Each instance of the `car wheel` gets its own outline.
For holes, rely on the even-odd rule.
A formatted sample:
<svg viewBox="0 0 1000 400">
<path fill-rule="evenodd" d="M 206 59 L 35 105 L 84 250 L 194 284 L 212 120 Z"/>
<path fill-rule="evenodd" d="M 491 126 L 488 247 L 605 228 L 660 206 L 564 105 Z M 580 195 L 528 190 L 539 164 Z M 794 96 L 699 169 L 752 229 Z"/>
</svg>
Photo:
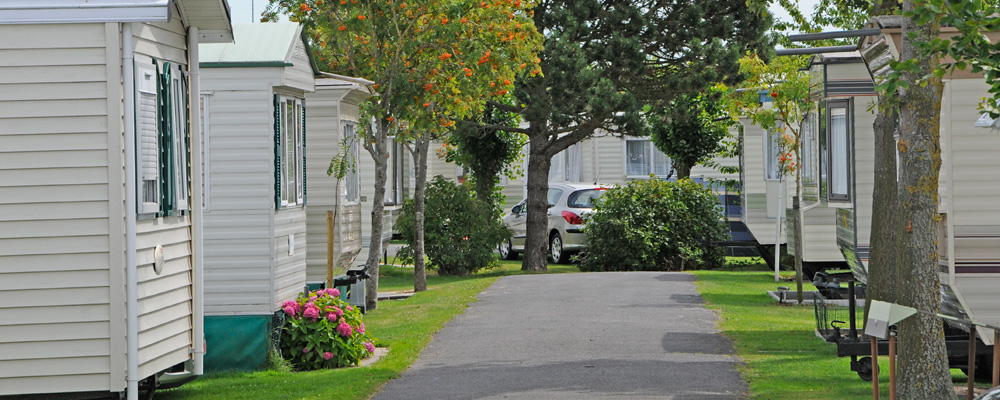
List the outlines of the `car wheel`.
<svg viewBox="0 0 1000 400">
<path fill-rule="evenodd" d="M 558 264 L 565 264 L 568 260 L 566 253 L 564 252 L 563 245 L 560 234 L 557 232 L 551 235 L 549 249 L 551 262 Z"/>
<path fill-rule="evenodd" d="M 500 258 L 503 260 L 513 260 L 517 257 L 516 253 L 512 250 L 512 246 L 511 239 L 507 238 L 504 242 L 500 244 L 499 249 Z"/>
</svg>

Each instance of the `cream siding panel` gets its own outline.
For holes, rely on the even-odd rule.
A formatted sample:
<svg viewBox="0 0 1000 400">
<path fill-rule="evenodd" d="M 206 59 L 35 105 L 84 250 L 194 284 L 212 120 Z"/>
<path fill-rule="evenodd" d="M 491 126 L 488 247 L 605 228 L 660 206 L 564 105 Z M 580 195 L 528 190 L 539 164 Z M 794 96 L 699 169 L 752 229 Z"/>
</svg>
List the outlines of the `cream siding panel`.
<svg viewBox="0 0 1000 400">
<path fill-rule="evenodd" d="M 293 299 L 304 288 L 306 281 L 306 226 L 305 219 L 306 215 L 304 207 L 291 207 L 280 210 L 275 214 L 274 227 L 274 245 L 272 287 L 272 310 L 277 310 L 281 303 L 286 300 Z M 289 240 L 290 236 L 294 243 L 293 253 L 289 255 Z"/>
<path fill-rule="evenodd" d="M 284 68 L 283 85 L 308 92 L 315 91 L 314 76 L 315 72 L 312 67 L 306 48 L 299 35 L 296 35 L 296 39 L 294 45 L 290 50 L 289 61 L 294 65 Z M 300 25 L 299 30 L 302 29 Z"/>
<path fill-rule="evenodd" d="M 768 190 L 764 175 L 763 149 L 765 132 L 759 127 L 752 125 L 748 120 L 741 120 L 744 128 L 742 153 L 743 159 L 743 170 L 744 176 L 743 189 L 746 202 L 744 206 L 744 222 L 757 241 L 762 244 L 773 245 L 775 234 L 775 219 L 767 217 Z"/>
<path fill-rule="evenodd" d="M 810 262 L 845 261 L 836 241 L 836 209 L 824 207 L 818 207 L 811 210 L 806 211 L 803 223 L 803 261 Z M 785 225 L 791 225 L 787 221 Z"/>
<path fill-rule="evenodd" d="M 856 233 L 859 246 L 869 246 L 871 231 L 873 207 L 873 199 L 875 179 L 874 172 L 875 153 L 874 146 L 874 130 L 873 126 L 875 117 L 868 109 L 875 97 L 856 97 L 854 110 L 855 116 L 855 143 L 854 147 L 855 169 L 855 193 Z"/>
<path fill-rule="evenodd" d="M 137 261 L 139 273 L 139 336 L 140 376 L 147 376 L 168 367 L 185 361 L 190 358 L 188 352 L 192 345 L 191 332 L 192 327 L 190 303 L 192 299 L 191 278 L 192 261 L 191 254 L 191 217 L 186 214 L 150 219 L 141 216 L 137 224 Z M 135 24 L 134 33 L 136 62 L 150 62 L 155 58 L 162 67 L 165 62 L 177 64 L 186 71 L 188 64 L 186 42 L 186 31 L 179 18 L 174 18 L 170 22 Z M 180 318 L 187 322 L 182 326 L 163 323 L 169 321 L 150 318 L 164 308 L 186 302 L 186 316 Z M 162 274 L 158 276 L 146 271 L 152 269 L 152 251 L 158 245 L 163 246 L 165 263 Z M 173 341 L 166 341 L 173 347 L 165 348 L 162 344 L 155 347 L 163 336 L 177 338 Z M 166 301 L 167 293 L 171 293 L 179 298 Z M 154 348 L 159 356 L 149 356 L 150 348 Z"/>
<path fill-rule="evenodd" d="M 979 322 L 995 325 L 1000 325 L 1000 302 L 997 301 L 997 278 L 996 274 L 963 274 L 956 276 L 955 287 L 961 294 L 969 311 L 972 311 L 972 317 Z"/>
<path fill-rule="evenodd" d="M 71 25 L 0 25 L 0 116 L 0 217 L 0 395 L 48 392 L 110 389 L 109 276 L 108 131 L 107 74 L 105 24 L 79 24 Z M 44 297 L 38 293 L 60 288 L 68 296 Z M 87 327 L 78 331 L 71 329 L 75 326 Z"/>
<path fill-rule="evenodd" d="M 950 80 L 946 87 L 950 107 L 942 112 L 942 129 L 950 134 L 950 138 L 942 137 L 942 160 L 951 166 L 954 179 L 952 186 L 954 202 L 953 207 L 955 226 L 974 225 L 1000 225 L 1000 209 L 997 205 L 997 200 L 1000 196 L 1000 151 L 1000 135 L 990 129 L 976 128 L 972 125 L 979 118 L 978 101 L 987 95 L 986 90 L 988 86 L 978 79 Z M 941 184 L 943 195 L 947 193 L 947 178 L 942 167 L 942 180 Z M 1000 259 L 1000 249 L 994 258 Z M 952 148 L 946 148 L 949 141 Z"/>
</svg>

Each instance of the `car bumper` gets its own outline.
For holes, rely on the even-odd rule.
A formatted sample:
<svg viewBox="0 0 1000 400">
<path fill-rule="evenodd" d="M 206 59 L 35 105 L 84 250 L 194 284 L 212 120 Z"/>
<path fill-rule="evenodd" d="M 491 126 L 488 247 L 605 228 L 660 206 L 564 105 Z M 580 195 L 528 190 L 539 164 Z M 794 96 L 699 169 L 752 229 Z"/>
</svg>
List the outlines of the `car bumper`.
<svg viewBox="0 0 1000 400">
<path fill-rule="evenodd" d="M 586 247 L 586 234 L 579 228 L 571 228 L 566 230 L 563 236 L 563 249 L 569 251 L 578 251 Z"/>
</svg>

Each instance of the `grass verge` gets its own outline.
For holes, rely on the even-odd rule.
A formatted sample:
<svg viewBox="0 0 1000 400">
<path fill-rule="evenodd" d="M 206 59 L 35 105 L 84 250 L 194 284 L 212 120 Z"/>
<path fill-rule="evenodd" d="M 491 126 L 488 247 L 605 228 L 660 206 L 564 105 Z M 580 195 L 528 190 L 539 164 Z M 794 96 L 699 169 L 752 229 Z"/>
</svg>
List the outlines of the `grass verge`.
<svg viewBox="0 0 1000 400">
<path fill-rule="evenodd" d="M 228 399 L 367 399 L 386 382 L 396 377 L 412 364 L 420 352 L 440 328 L 476 300 L 477 295 L 501 276 L 532 273 L 521 271 L 519 261 L 503 262 L 500 267 L 464 277 L 440 276 L 433 272 L 428 272 L 428 290 L 401 301 L 381 301 L 377 310 L 370 311 L 365 317 L 365 324 L 369 332 L 391 350 L 386 356 L 370 366 L 306 372 L 293 372 L 273 370 L 208 374 L 182 387 L 157 393 L 156 398 L 163 400 Z M 380 270 L 380 291 L 413 290 L 413 268 L 382 266 Z M 576 267 L 565 265 L 550 265 L 548 273 L 577 272 Z"/>
<path fill-rule="evenodd" d="M 748 265 L 737 270 L 715 271 L 692 271 L 698 277 L 697 286 L 709 308 L 720 311 L 719 329 L 734 342 L 738 354 L 745 362 L 741 370 L 749 386 L 752 399 L 872 399 L 872 383 L 863 381 L 850 368 L 850 357 L 837 358 L 835 345 L 816 337 L 814 309 L 812 305 L 779 305 L 766 296 L 765 291 L 788 285 L 774 283 L 773 272 L 765 272 Z M 888 374 L 880 374 L 880 398 L 888 398 Z M 959 370 L 953 370 L 953 381 L 958 385 L 966 383 L 966 377 Z M 888 359 L 884 356 L 879 359 L 880 371 L 888 371 Z"/>
</svg>

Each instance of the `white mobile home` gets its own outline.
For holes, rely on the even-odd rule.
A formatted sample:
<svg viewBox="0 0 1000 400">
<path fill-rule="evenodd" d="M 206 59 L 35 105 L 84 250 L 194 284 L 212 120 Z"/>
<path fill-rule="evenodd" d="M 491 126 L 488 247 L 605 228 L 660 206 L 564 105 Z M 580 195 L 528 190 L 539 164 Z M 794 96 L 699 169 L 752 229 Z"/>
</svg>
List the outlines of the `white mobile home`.
<svg viewBox="0 0 1000 400">
<path fill-rule="evenodd" d="M 192 361 L 195 375 L 201 373 L 203 349 L 201 316 L 200 209 L 200 127 L 187 122 L 199 116 L 188 95 L 198 92 L 197 43 L 232 41 L 228 6 L 224 0 L 181 0 L 93 2 L 78 0 L 0 2 L 0 106 L 0 257 L 0 396 L 79 392 L 108 396 L 124 392 L 132 399 L 137 398 L 141 381 L 149 382 L 160 372 Z"/>
<path fill-rule="evenodd" d="M 323 74 L 321 79 L 316 79 L 316 92 L 305 95 L 311 110 L 307 116 L 307 124 L 310 128 L 308 139 L 309 157 L 306 164 L 310 202 L 307 212 L 307 281 L 312 282 L 325 281 L 328 261 L 332 262 L 336 274 L 350 267 L 363 247 L 369 244 L 363 242 L 362 226 L 366 217 L 370 218 L 371 202 L 366 202 L 369 211 L 366 216 L 362 211 L 360 169 L 357 161 L 362 157 L 370 157 L 362 147 L 357 133 L 360 126 L 359 104 L 370 96 L 371 92 L 368 88 L 373 82 L 362 79 Z M 332 159 L 344 155 L 355 162 L 355 167 L 349 171 L 342 180 L 326 175 Z M 332 217 L 332 230 L 328 233 L 327 218 L 328 211 Z M 332 240 L 332 253 L 328 252 L 328 239 Z"/>
<path fill-rule="evenodd" d="M 957 306 L 956 313 L 974 321 L 1000 326 L 1000 305 L 997 288 L 1000 284 L 1000 208 L 996 207 L 996 200 L 1000 192 L 1000 133 L 990 129 L 976 128 L 980 115 L 978 103 L 981 98 L 990 96 L 987 91 L 989 86 L 981 75 L 962 70 L 945 76 L 941 108 L 941 165 L 938 208 L 941 216 L 939 235 L 939 254 L 940 280 L 945 301 Z M 891 17 L 878 17 L 869 24 L 869 28 L 881 28 L 881 34 L 865 38 L 860 46 L 870 73 L 878 77 L 887 70 L 885 66 L 889 60 L 898 59 L 901 34 L 899 19 Z M 992 344 L 992 332 L 981 332 L 980 338 L 988 344 Z M 941 36 L 945 38 L 955 35 L 953 28 L 942 28 Z M 1000 38 L 1000 32 L 989 32 L 992 41 Z M 855 166 L 862 175 L 861 170 L 865 165 L 859 163 Z M 868 268 L 879 268 L 876 264 Z"/>
<path fill-rule="evenodd" d="M 314 69 L 299 23 L 270 23 L 266 24 L 233 24 L 235 43 L 201 45 L 202 97 L 207 134 L 205 226 L 205 306 L 206 340 L 211 350 L 205 360 L 210 369 L 255 369 L 266 363 L 268 332 L 274 328 L 270 320 L 283 301 L 293 299 L 303 290 L 306 280 L 306 167 L 306 117 L 311 106 L 306 103 L 304 94 L 314 91 Z"/>
<path fill-rule="evenodd" d="M 810 60 L 810 95 L 817 107 L 807 118 L 804 129 L 805 135 L 803 150 L 806 154 L 803 160 L 804 204 L 828 213 L 813 212 L 813 218 L 805 218 L 813 228 L 804 230 L 814 248 L 807 256 L 821 251 L 826 255 L 829 245 L 835 242 L 851 270 L 863 270 L 868 261 L 872 211 L 872 196 L 874 188 L 874 116 L 872 108 L 876 101 L 874 85 L 859 52 L 840 52 L 815 55 Z"/>
</svg>

